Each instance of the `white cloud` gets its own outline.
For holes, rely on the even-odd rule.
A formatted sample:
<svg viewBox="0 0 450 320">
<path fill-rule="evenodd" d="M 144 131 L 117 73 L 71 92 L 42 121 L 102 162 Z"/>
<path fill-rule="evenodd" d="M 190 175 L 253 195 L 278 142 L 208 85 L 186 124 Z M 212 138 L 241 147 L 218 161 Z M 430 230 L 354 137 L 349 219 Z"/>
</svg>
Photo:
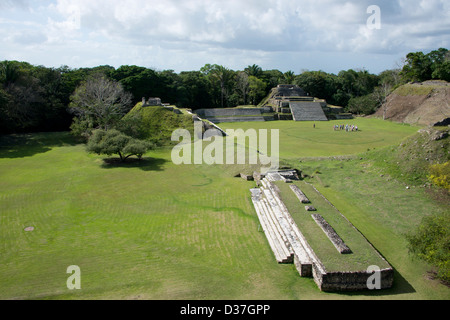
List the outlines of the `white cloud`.
<svg viewBox="0 0 450 320">
<path fill-rule="evenodd" d="M 179 70 L 196 69 L 206 63 L 219 63 L 234 68 L 255 63 L 265 63 L 267 68 L 281 66 L 285 69 L 312 69 L 308 66 L 288 67 L 288 63 L 311 61 L 318 51 L 322 57 L 340 52 L 349 56 L 377 54 L 384 54 L 390 59 L 414 50 L 432 50 L 442 46 L 449 47 L 450 22 L 450 3 L 446 0 L 349 0 L 345 1 L 333 0 L 184 0 L 54 0 L 50 3 L 32 0 L 12 1 L 2 0 L 0 4 L 0 35 L 5 40 L 0 52 L 0 56 L 18 55 L 18 44 L 40 45 L 42 55 L 29 54 L 29 62 L 42 57 L 53 63 L 68 64 L 73 61 L 85 66 L 91 63 L 119 65 L 132 63 Z M 370 30 L 366 27 L 367 7 L 373 4 L 380 6 L 382 18 L 382 30 Z M 338 65 L 345 55 L 339 55 L 341 60 L 323 61 L 323 65 Z M 27 57 L 25 52 L 20 52 L 21 56 Z M 374 62 L 368 58 L 368 65 Z"/>
</svg>

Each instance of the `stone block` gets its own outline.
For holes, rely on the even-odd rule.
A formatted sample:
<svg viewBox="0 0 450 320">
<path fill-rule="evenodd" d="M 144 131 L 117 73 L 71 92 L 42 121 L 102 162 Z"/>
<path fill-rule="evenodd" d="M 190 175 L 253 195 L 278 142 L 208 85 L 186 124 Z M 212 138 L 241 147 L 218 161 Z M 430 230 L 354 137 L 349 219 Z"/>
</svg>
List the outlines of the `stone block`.
<svg viewBox="0 0 450 320">
<path fill-rule="evenodd" d="M 254 179 L 252 175 L 247 175 L 243 173 L 241 173 L 240 176 L 241 178 L 247 181 L 253 181 Z"/>
</svg>

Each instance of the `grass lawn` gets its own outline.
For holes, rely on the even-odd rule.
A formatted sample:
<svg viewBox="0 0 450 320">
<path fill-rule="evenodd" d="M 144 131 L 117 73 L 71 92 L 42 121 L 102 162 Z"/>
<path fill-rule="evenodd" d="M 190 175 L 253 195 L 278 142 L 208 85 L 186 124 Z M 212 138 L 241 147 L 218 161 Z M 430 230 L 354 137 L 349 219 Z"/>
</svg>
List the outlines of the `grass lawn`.
<svg viewBox="0 0 450 320">
<path fill-rule="evenodd" d="M 377 119 L 358 118 L 351 120 L 340 120 L 321 122 L 272 121 L 262 122 L 236 123 L 221 123 L 219 126 L 223 129 L 242 129 L 246 130 L 250 128 L 257 130 L 262 129 L 280 129 L 280 158 L 287 159 L 292 159 L 304 157 L 324 157 L 353 154 L 364 152 L 368 149 L 377 148 L 398 143 L 402 139 L 416 132 L 419 128 L 407 125 L 401 125 Z M 359 132 L 334 131 L 333 126 L 337 124 L 352 124 L 358 126 Z"/>
<path fill-rule="evenodd" d="M 343 160 L 333 159 L 304 159 L 298 164 L 306 174 L 311 177 L 304 180 L 313 184 L 370 242 L 383 256 L 394 269 L 394 286 L 390 291 L 391 297 L 398 299 L 450 299 L 450 289 L 436 281 L 430 280 L 430 267 L 421 261 L 414 259 L 408 254 L 406 234 L 418 225 L 423 217 L 430 214 L 448 211 L 448 204 L 433 200 L 427 188 L 417 186 L 407 189 L 405 183 L 393 178 L 384 172 L 381 168 L 374 165 L 375 159 L 366 153 L 352 158 Z"/>
<path fill-rule="evenodd" d="M 312 279 L 300 278 L 293 265 L 277 265 L 263 232 L 258 232 L 258 219 L 251 203 L 249 190 L 254 184 L 231 176 L 232 168 L 201 165 L 174 165 L 171 161 L 171 149 L 161 149 L 147 153 L 143 162 L 114 166 L 106 164 L 101 156 L 87 154 L 82 144 L 75 143 L 66 132 L 0 137 L 0 299 L 349 299 L 381 298 L 386 299 L 449 299 L 448 288 L 423 277 L 428 266 L 409 259 L 401 232 L 413 226 L 428 209 L 438 207 L 417 190 L 407 193 L 403 187 L 396 194 L 397 182 L 378 179 L 379 173 L 355 159 L 346 161 L 312 159 L 301 162 L 301 167 L 312 174 L 319 169 L 322 173 L 319 178 L 311 178 L 311 182 L 365 235 L 396 269 L 396 283 L 392 291 L 334 294 L 320 292 Z M 352 154 L 396 143 L 418 129 L 372 119 L 352 120 L 363 130 L 357 133 L 333 132 L 332 122 L 316 124 L 316 132 L 309 123 L 278 122 L 222 124 L 239 128 L 281 127 L 281 154 L 298 166 L 298 157 L 321 156 L 342 154 L 344 146 Z M 67 268 L 70 264 L 81 267 L 81 290 L 71 291 L 66 288 Z M 367 137 L 352 146 L 349 136 L 354 142 L 359 134 Z M 320 153 L 317 144 L 307 141 L 321 141 L 324 148 Z M 30 226 L 36 228 L 31 233 L 23 230 Z M 382 201 L 388 195 L 395 196 L 389 201 Z M 326 141 L 338 135 L 341 139 Z"/>
<path fill-rule="evenodd" d="M 82 145 L 72 143 L 68 134 L 35 134 L 22 139 L 3 139 L 0 160 L 0 258 L 0 299 L 7 299 L 262 299 L 298 299 L 322 296 L 311 280 L 300 280 L 294 266 L 279 266 L 275 263 L 263 233 L 259 232 L 256 214 L 251 204 L 249 190 L 254 185 L 222 173 L 221 167 L 179 166 L 172 164 L 169 149 L 150 152 L 143 163 L 114 167 L 104 164 L 102 157 L 87 154 Z M 81 267 L 81 291 L 69 291 L 66 286 L 66 268 L 72 264 Z M 23 230 L 30 226 L 36 228 L 31 233 Z M 5 143 L 15 143 L 8 147 Z"/>
</svg>

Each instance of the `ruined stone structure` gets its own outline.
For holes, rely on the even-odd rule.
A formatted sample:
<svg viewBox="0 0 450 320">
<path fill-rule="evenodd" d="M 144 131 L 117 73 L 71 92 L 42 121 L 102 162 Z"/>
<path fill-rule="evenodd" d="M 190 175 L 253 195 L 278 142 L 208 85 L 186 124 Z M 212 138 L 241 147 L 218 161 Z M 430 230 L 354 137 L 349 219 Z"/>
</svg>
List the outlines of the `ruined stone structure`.
<svg viewBox="0 0 450 320">
<path fill-rule="evenodd" d="M 275 120 L 272 108 L 268 107 L 264 108 L 223 108 L 203 109 L 199 109 L 194 112 L 200 117 L 208 120 L 214 123 L 232 122 L 236 122 L 265 121 Z"/>
<path fill-rule="evenodd" d="M 266 173 L 265 177 L 261 176 L 260 187 L 251 189 L 252 201 L 262 228 L 278 263 L 293 263 L 298 271 L 301 277 L 313 277 L 320 290 L 325 291 L 345 291 L 368 290 L 367 281 L 372 274 L 366 270 L 338 271 L 328 271 L 320 259 L 314 251 L 287 209 L 280 196 L 278 188 L 273 182 L 278 181 L 283 181 L 288 183 L 298 179 L 297 172 L 290 170 L 271 172 Z M 317 223 L 340 254 L 351 254 L 352 252 L 327 221 L 321 215 L 313 214 L 312 217 Z M 391 288 L 393 281 L 393 270 L 390 266 L 379 271 L 381 289 Z M 299 199 L 299 205 L 310 201 L 297 186 L 290 185 L 292 190 Z M 380 254 L 380 259 L 384 260 Z"/>
<path fill-rule="evenodd" d="M 301 88 L 296 85 L 283 85 L 281 84 L 271 90 L 268 98 L 261 107 L 253 108 L 225 108 L 199 109 L 195 111 L 197 115 L 214 123 L 231 122 L 267 121 L 280 120 L 311 121 L 326 121 L 329 119 L 346 119 L 352 115 L 342 114 L 342 108 L 338 107 L 329 107 L 325 100 L 318 100 L 310 96 Z"/>
<path fill-rule="evenodd" d="M 144 96 L 142 99 L 142 107 L 153 106 L 163 106 L 163 105 L 160 98 L 149 98 L 147 101 Z"/>
<path fill-rule="evenodd" d="M 321 103 L 317 102 L 311 102 L 301 101 L 303 102 L 295 101 L 291 101 L 290 104 L 290 109 L 293 116 L 293 120 L 298 121 L 328 121 L 328 119 L 324 112 L 322 108 Z"/>
<path fill-rule="evenodd" d="M 280 113 L 282 116 L 278 118 L 281 120 L 291 118 L 284 115 L 291 114 L 292 116 L 291 120 L 300 121 L 327 121 L 328 119 L 324 111 L 327 107 L 326 101 L 315 101 L 314 97 L 309 96 L 304 90 L 296 85 L 278 85 L 276 88 L 272 89 L 271 95 L 266 104 L 273 106 L 276 112 Z"/>
</svg>

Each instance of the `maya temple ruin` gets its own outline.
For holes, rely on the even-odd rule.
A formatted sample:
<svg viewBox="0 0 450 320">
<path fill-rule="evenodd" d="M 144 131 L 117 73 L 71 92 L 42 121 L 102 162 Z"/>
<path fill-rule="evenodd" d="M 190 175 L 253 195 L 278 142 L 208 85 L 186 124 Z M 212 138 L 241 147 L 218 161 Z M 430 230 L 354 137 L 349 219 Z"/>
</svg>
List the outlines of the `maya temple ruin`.
<svg viewBox="0 0 450 320">
<path fill-rule="evenodd" d="M 200 118 L 209 120 L 214 123 L 231 122 L 265 121 L 282 120 L 307 121 L 327 121 L 330 119 L 348 119 L 351 115 L 343 113 L 342 108 L 329 106 L 324 99 L 317 99 L 309 95 L 301 88 L 296 85 L 280 85 L 272 89 L 268 97 L 259 107 L 251 108 L 225 108 L 203 109 L 194 110 Z"/>
</svg>

